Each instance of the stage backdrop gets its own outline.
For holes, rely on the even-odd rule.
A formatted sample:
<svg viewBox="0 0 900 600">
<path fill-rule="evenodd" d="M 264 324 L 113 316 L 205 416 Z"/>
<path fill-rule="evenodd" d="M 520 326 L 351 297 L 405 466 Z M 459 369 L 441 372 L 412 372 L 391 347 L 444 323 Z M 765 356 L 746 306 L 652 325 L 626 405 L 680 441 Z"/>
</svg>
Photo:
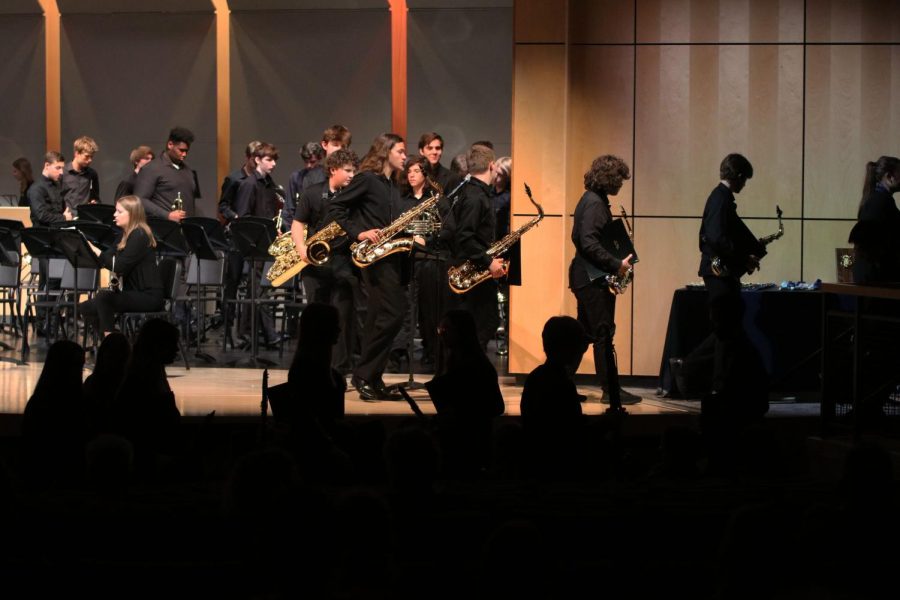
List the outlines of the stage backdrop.
<svg viewBox="0 0 900 600">
<path fill-rule="evenodd" d="M 738 210 L 758 237 L 776 232 L 776 204 L 784 210 L 785 236 L 770 246 L 761 271 L 745 281 L 836 280 L 834 248 L 845 245 L 859 203 L 865 163 L 884 154 L 900 155 L 900 2 L 817 0 L 516 0 L 514 14 L 513 153 L 513 225 L 526 222 L 533 210 L 521 186 L 527 181 L 549 216 L 523 240 L 523 286 L 512 291 L 510 372 L 526 373 L 544 360 L 539 337 L 544 321 L 554 314 L 576 314 L 574 297 L 566 288 L 568 267 L 574 251 L 570 239 L 573 210 L 583 191 L 583 176 L 594 156 L 617 153 L 630 164 L 634 176 L 611 201 L 616 214 L 621 203 L 634 218 L 635 246 L 641 258 L 632 287 L 618 299 L 616 342 L 620 373 L 651 376 L 658 372 L 672 291 L 698 279 L 698 232 L 705 199 L 718 181 L 718 163 L 730 151 L 746 154 L 756 173 L 738 199 Z M 580 372 L 593 371 L 589 353 Z"/>
</svg>

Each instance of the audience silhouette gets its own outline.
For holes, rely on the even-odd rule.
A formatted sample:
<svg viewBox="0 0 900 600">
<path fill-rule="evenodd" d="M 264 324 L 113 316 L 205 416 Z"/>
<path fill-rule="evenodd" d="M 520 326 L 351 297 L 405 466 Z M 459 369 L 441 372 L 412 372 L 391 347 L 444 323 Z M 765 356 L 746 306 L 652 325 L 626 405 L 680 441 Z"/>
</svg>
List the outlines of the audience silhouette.
<svg viewBox="0 0 900 600">
<path fill-rule="evenodd" d="M 86 401 L 95 419 L 96 430 L 101 433 L 110 431 L 110 424 L 108 420 L 111 411 L 117 394 L 124 377 L 127 364 L 131 354 L 131 345 L 126 336 L 119 332 L 112 332 L 103 339 L 99 346 L 93 371 L 84 381 L 83 390 Z"/>
</svg>

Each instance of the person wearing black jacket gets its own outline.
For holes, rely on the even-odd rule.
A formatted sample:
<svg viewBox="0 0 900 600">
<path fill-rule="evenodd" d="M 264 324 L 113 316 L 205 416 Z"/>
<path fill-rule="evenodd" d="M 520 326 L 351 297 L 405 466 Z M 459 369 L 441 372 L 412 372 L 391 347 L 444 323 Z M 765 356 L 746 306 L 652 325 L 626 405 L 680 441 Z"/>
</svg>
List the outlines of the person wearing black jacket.
<svg viewBox="0 0 900 600">
<path fill-rule="evenodd" d="M 617 195 L 624 181 L 630 179 L 630 168 L 621 158 L 611 155 L 603 155 L 596 158 L 584 176 L 585 191 L 575 208 L 572 239 L 576 252 L 569 269 L 569 286 L 577 300 L 577 318 L 593 341 L 593 353 L 595 372 L 612 411 L 624 411 L 622 405 L 640 402 L 640 398 L 620 389 L 614 344 L 616 295 L 609 291 L 606 279 L 600 274 L 624 275 L 631 264 L 632 254 L 619 260 L 601 244 L 605 230 L 613 221 L 608 197 Z"/>
<path fill-rule="evenodd" d="M 496 224 L 492 200 L 492 185 L 496 168 L 494 151 L 485 146 L 475 145 L 467 152 L 467 160 L 470 176 L 453 202 L 453 207 L 449 216 L 442 224 L 441 240 L 449 243 L 451 266 L 458 266 L 469 260 L 481 269 L 489 269 L 492 279 L 477 285 L 464 294 L 451 296 L 449 307 L 470 311 L 475 320 L 479 339 L 483 350 L 496 333 L 499 322 L 496 280 L 507 274 L 506 263 L 500 258 L 490 256 L 486 252 L 495 240 Z"/>
<path fill-rule="evenodd" d="M 302 279 L 308 302 L 315 302 L 333 305 L 337 310 L 342 327 L 333 356 L 333 366 L 342 373 L 349 373 L 351 369 L 351 356 L 355 334 L 354 290 L 356 286 L 356 276 L 350 256 L 349 243 L 345 235 L 329 241 L 331 252 L 327 262 L 322 266 L 311 265 L 302 270 Z M 291 226 L 291 235 L 297 252 L 304 261 L 308 261 L 306 240 L 317 233 L 330 222 L 325 221 L 332 201 L 340 191 L 350 183 L 354 176 L 359 160 L 352 150 L 340 149 L 329 155 L 324 163 L 329 175 L 328 181 L 310 186 L 303 191 L 296 206 L 294 219 Z"/>
<path fill-rule="evenodd" d="M 889 156 L 882 156 L 875 162 L 868 162 L 862 198 L 858 212 L 858 220 L 851 231 L 849 241 L 854 244 L 855 250 L 853 269 L 854 282 L 861 284 L 875 284 L 889 282 L 900 282 L 900 215 L 892 194 L 900 190 L 900 159 Z"/>
<path fill-rule="evenodd" d="M 61 224 L 73 219 L 71 211 L 65 204 L 61 196 L 59 183 L 64 169 L 65 159 L 59 152 L 51 151 L 46 153 L 44 166 L 41 175 L 28 190 L 28 198 L 32 223 L 35 226 L 49 227 Z"/>
<path fill-rule="evenodd" d="M 301 152 L 305 162 L 304 168 L 294 172 L 289 176 L 288 192 L 282 212 L 282 225 L 286 231 L 291 228 L 297 203 L 303 191 L 310 186 L 327 181 L 329 175 L 323 159 L 339 149 L 349 149 L 352 141 L 352 133 L 346 128 L 338 123 L 324 130 L 320 144 L 307 144 Z M 319 147 L 310 151 L 310 158 L 304 157 L 304 152 L 312 145 Z M 309 159 L 313 156 L 317 157 L 314 162 Z"/>
<path fill-rule="evenodd" d="M 345 189 L 332 201 L 330 214 L 324 222 L 337 221 L 352 242 L 366 241 L 376 244 L 381 238 L 380 231 L 401 215 L 402 195 L 399 179 L 406 159 L 406 147 L 402 137 L 393 133 L 384 133 L 377 137 L 363 160 L 359 172 Z M 379 260 L 362 270 L 362 278 L 369 295 L 365 328 L 363 334 L 360 358 L 351 381 L 363 400 L 400 399 L 400 394 L 385 387 L 382 377 L 393 341 L 401 327 L 408 308 L 406 292 L 402 281 L 404 257 L 395 254 Z"/>
<path fill-rule="evenodd" d="M 114 330 L 115 313 L 128 311 L 145 312 L 157 311 L 163 308 L 165 302 L 163 288 L 154 250 L 156 242 L 146 222 L 146 216 L 140 199 L 136 196 L 126 196 L 117 201 L 114 219 L 117 226 L 123 230 L 122 238 L 117 247 L 102 251 L 92 245 L 92 249 L 105 267 L 118 276 L 121 283 L 121 291 L 101 290 L 91 299 L 79 304 L 79 311 L 84 317 L 86 322 L 98 322 L 100 331 L 105 335 Z"/>
</svg>

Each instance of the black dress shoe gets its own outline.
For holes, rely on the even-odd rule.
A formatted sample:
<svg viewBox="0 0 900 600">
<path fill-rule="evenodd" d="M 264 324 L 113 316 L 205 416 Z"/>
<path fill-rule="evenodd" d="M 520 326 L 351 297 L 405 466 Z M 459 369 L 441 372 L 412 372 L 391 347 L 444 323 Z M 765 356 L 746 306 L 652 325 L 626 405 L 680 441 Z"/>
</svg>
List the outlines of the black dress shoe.
<svg viewBox="0 0 900 600">
<path fill-rule="evenodd" d="M 386 386 L 383 381 L 382 381 L 375 384 L 376 389 L 380 394 L 382 400 L 399 400 L 403 399 L 403 396 L 395 386 Z"/>
<path fill-rule="evenodd" d="M 352 376 L 351 383 L 359 394 L 361 399 L 365 401 L 376 401 L 384 399 L 378 387 L 356 376 Z"/>
</svg>

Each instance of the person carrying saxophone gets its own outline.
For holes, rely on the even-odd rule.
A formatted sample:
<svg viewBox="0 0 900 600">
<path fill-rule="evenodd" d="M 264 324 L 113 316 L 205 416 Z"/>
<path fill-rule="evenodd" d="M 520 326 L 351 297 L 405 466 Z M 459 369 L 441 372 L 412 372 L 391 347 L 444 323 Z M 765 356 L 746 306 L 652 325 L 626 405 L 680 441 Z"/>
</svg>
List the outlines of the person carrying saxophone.
<svg viewBox="0 0 900 600">
<path fill-rule="evenodd" d="M 319 265 L 311 264 L 302 271 L 302 278 L 308 301 L 334 305 L 338 309 L 341 330 L 333 356 L 332 366 L 343 374 L 350 373 L 351 355 L 355 333 L 354 290 L 357 286 L 356 274 L 351 261 L 347 236 L 339 236 L 329 242 L 331 252 L 326 263 Z M 325 169 L 328 174 L 328 180 L 309 186 L 302 192 L 296 206 L 290 232 L 294 244 L 301 258 L 308 262 L 306 241 L 329 223 L 326 219 L 331 203 L 337 194 L 350 183 L 354 176 L 359 162 L 357 155 L 352 150 L 340 149 L 331 153 L 325 160 Z"/>
<path fill-rule="evenodd" d="M 402 197 L 400 178 L 406 159 L 406 147 L 402 137 L 393 133 L 384 133 L 375 138 L 370 149 L 363 159 L 358 172 L 347 187 L 331 201 L 331 209 L 324 222 L 337 221 L 351 242 L 367 242 L 374 245 L 381 240 L 381 230 L 393 222 L 401 213 Z M 372 263 L 360 271 L 368 293 L 367 316 L 361 344 L 361 354 L 350 381 L 364 401 L 402 399 L 398 391 L 387 389 L 382 378 L 393 342 L 408 311 L 406 291 L 403 280 L 403 256 L 391 255 Z"/>
<path fill-rule="evenodd" d="M 492 278 L 474 287 L 465 294 L 450 294 L 447 309 L 464 309 L 472 314 L 476 323 L 478 338 L 483 350 L 496 334 L 499 321 L 497 302 L 497 280 L 508 273 L 504 259 L 490 255 L 486 252 L 495 240 L 496 220 L 492 202 L 492 186 L 496 171 L 495 155 L 491 148 L 481 145 L 473 145 L 467 154 L 469 177 L 454 200 L 450 214 L 443 222 L 440 239 L 449 246 L 452 266 L 457 266 L 469 261 L 483 269 L 488 269 Z"/>
<path fill-rule="evenodd" d="M 620 260 L 601 245 L 605 231 L 613 222 L 608 196 L 618 195 L 624 181 L 630 179 L 630 168 L 621 158 L 611 155 L 603 155 L 596 158 L 584 176 L 585 191 L 576 207 L 571 238 L 577 251 L 569 267 L 569 286 L 577 300 L 577 318 L 593 341 L 593 356 L 596 375 L 604 392 L 603 401 L 609 403 L 611 412 L 625 412 L 622 405 L 640 402 L 640 398 L 620 388 L 614 344 L 616 294 L 610 291 L 606 275 L 624 277 L 631 265 L 632 254 Z"/>
</svg>

